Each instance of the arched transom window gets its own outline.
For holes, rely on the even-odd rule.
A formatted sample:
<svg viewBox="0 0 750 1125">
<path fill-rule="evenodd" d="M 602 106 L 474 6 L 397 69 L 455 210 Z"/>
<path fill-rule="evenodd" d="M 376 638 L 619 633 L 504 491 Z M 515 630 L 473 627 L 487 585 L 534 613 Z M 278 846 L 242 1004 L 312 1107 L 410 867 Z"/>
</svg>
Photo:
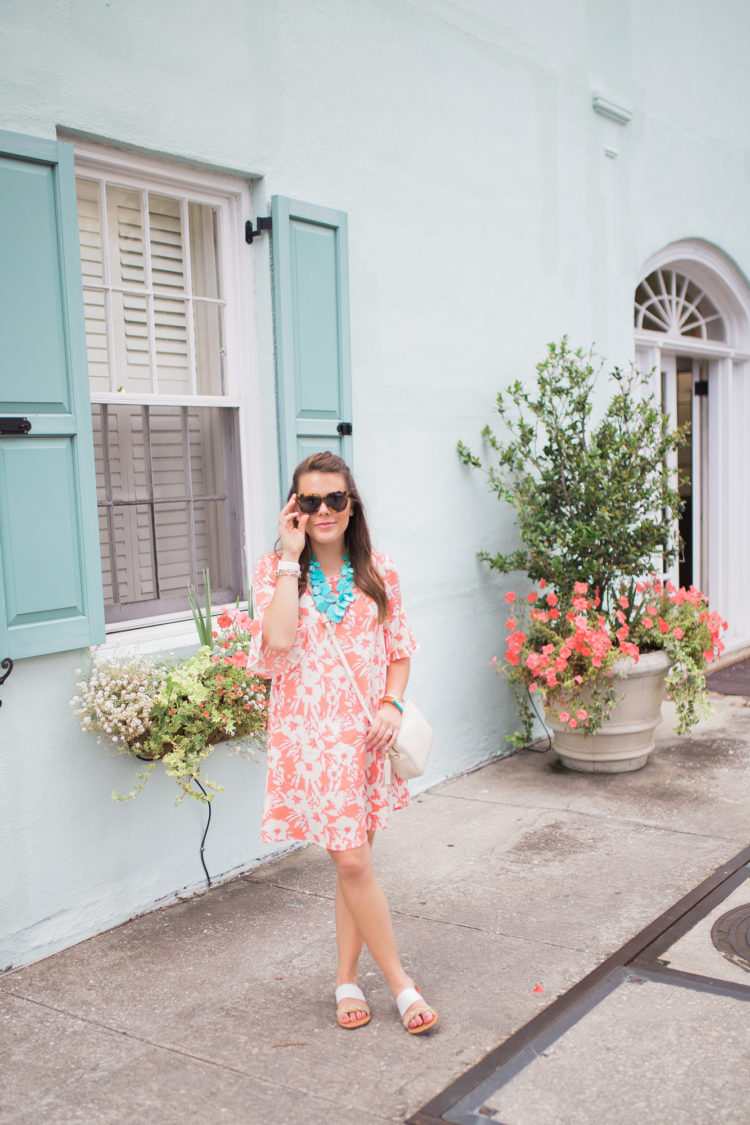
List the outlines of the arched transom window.
<svg viewBox="0 0 750 1125">
<path fill-rule="evenodd" d="M 635 297 L 634 320 L 635 328 L 665 333 L 673 337 L 690 337 L 699 339 L 719 341 L 725 340 L 725 327 L 721 314 L 706 293 L 686 275 L 673 268 L 661 268 L 654 271 L 637 286 Z"/>
</svg>

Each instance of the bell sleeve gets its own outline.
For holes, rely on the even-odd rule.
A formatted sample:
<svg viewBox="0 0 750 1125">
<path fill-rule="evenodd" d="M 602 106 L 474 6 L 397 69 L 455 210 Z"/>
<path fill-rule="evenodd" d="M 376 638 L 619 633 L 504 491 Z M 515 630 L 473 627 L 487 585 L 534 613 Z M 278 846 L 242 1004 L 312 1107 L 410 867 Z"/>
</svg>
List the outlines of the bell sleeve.
<svg viewBox="0 0 750 1125">
<path fill-rule="evenodd" d="M 417 650 L 418 646 L 403 608 L 399 578 L 392 561 L 388 556 L 381 556 L 381 564 L 380 571 L 384 582 L 389 604 L 389 615 L 384 624 L 384 635 L 387 661 L 389 664 L 397 660 L 409 657 Z"/>
<path fill-rule="evenodd" d="M 263 622 L 265 613 L 272 599 L 276 585 L 276 571 L 278 560 L 274 553 L 262 557 L 256 566 L 253 583 L 253 603 L 254 615 L 250 627 L 250 642 L 248 648 L 248 670 L 272 680 L 298 661 L 301 625 L 299 618 L 294 644 L 287 653 L 275 653 L 270 651 L 263 641 Z"/>
</svg>

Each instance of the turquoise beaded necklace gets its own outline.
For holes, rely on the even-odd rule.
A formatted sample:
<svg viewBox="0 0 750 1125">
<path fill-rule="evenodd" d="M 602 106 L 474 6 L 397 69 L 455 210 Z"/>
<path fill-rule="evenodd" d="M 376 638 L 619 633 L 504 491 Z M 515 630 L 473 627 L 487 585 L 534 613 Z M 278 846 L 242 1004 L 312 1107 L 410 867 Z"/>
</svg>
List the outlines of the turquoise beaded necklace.
<svg viewBox="0 0 750 1125">
<path fill-rule="evenodd" d="M 343 559 L 337 593 L 333 591 L 328 579 L 324 575 L 317 558 L 313 554 L 309 568 L 309 575 L 314 603 L 319 612 L 327 616 L 332 622 L 337 623 L 342 620 L 348 607 L 354 599 L 354 572 L 346 554 Z"/>
</svg>

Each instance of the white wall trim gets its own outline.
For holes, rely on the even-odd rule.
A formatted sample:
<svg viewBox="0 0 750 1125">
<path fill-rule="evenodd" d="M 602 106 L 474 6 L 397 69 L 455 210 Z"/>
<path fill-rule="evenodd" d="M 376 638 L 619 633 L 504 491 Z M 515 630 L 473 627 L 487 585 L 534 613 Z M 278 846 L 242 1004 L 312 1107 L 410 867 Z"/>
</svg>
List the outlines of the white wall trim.
<svg viewBox="0 0 750 1125">
<path fill-rule="evenodd" d="M 136 190 L 162 190 L 183 196 L 187 193 L 197 202 L 220 206 L 224 213 L 221 240 L 226 280 L 237 298 L 227 306 L 228 383 L 226 396 L 138 395 L 123 393 L 91 392 L 91 402 L 155 401 L 162 404 L 233 407 L 239 407 L 240 451 L 244 528 L 243 556 L 245 573 L 248 580 L 253 561 L 262 551 L 266 536 L 266 471 L 263 458 L 261 395 L 255 315 L 256 297 L 253 247 L 244 241 L 244 222 L 254 218 L 250 177 L 245 179 L 154 156 L 150 156 L 70 137 L 75 153 L 76 174 L 85 177 L 88 173 Z M 165 648 L 175 643 L 173 632 L 165 625 L 153 625 L 149 632 L 162 630 Z M 132 642 L 145 641 L 139 622 L 133 621 Z"/>
<path fill-rule="evenodd" d="M 594 111 L 621 125 L 626 126 L 633 116 L 633 111 L 624 105 L 600 94 L 595 92 L 593 95 L 592 104 Z"/>
<path fill-rule="evenodd" d="M 691 342 L 688 351 L 709 355 L 737 355 L 740 359 L 750 356 L 750 284 L 735 264 L 720 248 L 709 242 L 698 238 L 690 238 L 668 244 L 650 256 L 644 264 L 636 281 L 636 286 L 656 269 L 668 267 L 677 269 L 689 275 L 706 291 L 723 316 L 727 331 L 727 343 L 700 341 Z M 660 346 L 664 346 L 665 334 L 657 332 L 640 332 L 635 339 L 653 342 L 661 341 Z M 670 344 L 685 345 L 685 338 L 670 339 Z"/>
<path fill-rule="evenodd" d="M 724 318 L 727 342 L 705 340 L 646 330 L 635 331 L 636 358 L 642 370 L 654 370 L 653 391 L 661 397 L 661 370 L 673 370 L 676 356 L 681 355 L 707 360 L 709 388 L 708 441 L 708 590 L 713 608 L 728 620 L 727 652 L 743 649 L 750 643 L 750 615 L 745 606 L 745 585 L 741 562 L 750 553 L 750 525 L 741 518 L 750 462 L 750 450 L 744 436 L 749 423 L 747 379 L 750 372 L 750 285 L 731 260 L 718 247 L 699 239 L 688 239 L 667 245 L 647 259 L 638 278 L 637 285 L 656 269 L 671 268 L 684 273 L 702 287 Z M 674 413 L 676 402 L 665 403 L 667 413 Z M 678 578 L 676 565 L 671 575 L 673 582 Z"/>
</svg>

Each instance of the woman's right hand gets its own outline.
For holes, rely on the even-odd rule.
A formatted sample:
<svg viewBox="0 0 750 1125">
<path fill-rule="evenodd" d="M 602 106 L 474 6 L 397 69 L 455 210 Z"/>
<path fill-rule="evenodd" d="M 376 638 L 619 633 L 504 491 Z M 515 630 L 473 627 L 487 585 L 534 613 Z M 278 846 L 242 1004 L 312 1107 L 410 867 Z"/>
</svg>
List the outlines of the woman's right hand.
<svg viewBox="0 0 750 1125">
<path fill-rule="evenodd" d="M 279 535 L 281 542 L 283 558 L 288 561 L 297 561 L 304 548 L 306 539 L 305 530 L 310 515 L 299 513 L 296 506 L 296 494 L 292 494 L 289 500 L 282 510 L 279 519 Z"/>
</svg>

